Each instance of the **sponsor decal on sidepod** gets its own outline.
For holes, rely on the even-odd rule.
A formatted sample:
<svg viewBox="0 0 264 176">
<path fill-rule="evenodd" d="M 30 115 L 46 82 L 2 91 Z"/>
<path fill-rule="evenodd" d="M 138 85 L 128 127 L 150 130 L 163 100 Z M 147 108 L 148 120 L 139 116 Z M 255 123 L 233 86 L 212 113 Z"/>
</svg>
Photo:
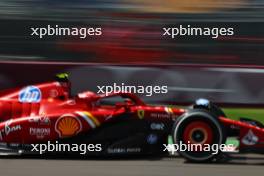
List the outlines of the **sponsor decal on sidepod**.
<svg viewBox="0 0 264 176">
<path fill-rule="evenodd" d="M 36 103 L 40 102 L 41 100 L 41 92 L 39 88 L 35 86 L 28 86 L 24 88 L 19 92 L 19 102 Z"/>
<path fill-rule="evenodd" d="M 63 115 L 56 121 L 55 126 L 55 130 L 59 135 L 59 136 L 63 138 L 64 137 L 69 137 L 78 134 L 82 129 L 82 125 L 79 119 L 75 115 L 71 114 L 67 114 Z"/>
<path fill-rule="evenodd" d="M 35 136 L 39 139 L 41 139 L 45 137 L 46 136 L 50 135 L 50 128 L 31 128 L 29 129 L 30 133 L 31 136 Z"/>
<path fill-rule="evenodd" d="M 10 120 L 9 120 L 5 122 L 5 126 L 0 132 L 0 140 L 3 140 L 3 136 L 7 136 L 11 133 L 22 129 L 20 125 L 11 126 L 13 121 L 12 119 Z"/>
</svg>

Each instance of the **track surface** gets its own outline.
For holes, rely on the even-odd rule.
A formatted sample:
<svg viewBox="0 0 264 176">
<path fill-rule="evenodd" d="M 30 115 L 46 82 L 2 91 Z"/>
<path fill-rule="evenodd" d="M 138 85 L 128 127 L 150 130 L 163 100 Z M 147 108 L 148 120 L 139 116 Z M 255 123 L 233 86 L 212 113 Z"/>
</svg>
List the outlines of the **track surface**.
<svg viewBox="0 0 264 176">
<path fill-rule="evenodd" d="M 29 158 L 10 158 L 1 157 L 0 162 L 0 176 L 12 176 L 16 175 L 23 176 L 46 176 L 55 175 L 70 176 L 89 175 L 94 176 L 98 175 L 103 176 L 130 176 L 134 175 L 149 176 L 171 176 L 173 175 L 177 176 L 196 175 L 201 176 L 203 175 L 224 176 L 228 175 L 237 176 L 263 175 L 264 171 L 264 156 L 250 155 L 236 155 L 232 160 L 225 163 L 194 164 L 186 163 L 183 159 L 178 157 L 158 159 L 120 159 L 110 160 L 94 159 L 90 160 L 84 159 L 85 160 L 75 159 L 51 159 Z"/>
</svg>

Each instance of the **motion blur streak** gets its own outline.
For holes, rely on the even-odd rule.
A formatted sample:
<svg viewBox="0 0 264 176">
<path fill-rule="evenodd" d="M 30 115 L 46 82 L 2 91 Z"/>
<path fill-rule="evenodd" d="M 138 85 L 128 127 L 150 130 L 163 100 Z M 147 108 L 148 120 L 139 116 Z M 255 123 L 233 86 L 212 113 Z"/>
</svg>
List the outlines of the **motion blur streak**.
<svg viewBox="0 0 264 176">
<path fill-rule="evenodd" d="M 146 0 L 77 0 L 73 1 L 69 0 L 1 0 L 0 5 L 0 60 L 26 60 L 90 62 L 133 63 L 193 63 L 204 64 L 208 63 L 221 64 L 251 64 L 264 65 L 263 54 L 264 46 L 263 42 L 264 34 L 264 1 L 260 0 L 176 0 L 165 1 L 159 0 L 154 1 Z M 47 26 L 48 25 L 58 25 L 64 27 L 102 27 L 102 36 L 98 37 L 88 37 L 84 39 L 77 38 L 73 36 L 50 36 L 40 39 L 31 35 L 30 28 Z M 180 25 L 189 25 L 204 28 L 206 27 L 211 28 L 217 27 L 234 28 L 234 36 L 225 36 L 217 39 L 213 39 L 207 36 L 183 36 L 170 39 L 162 36 L 162 28 L 167 27 L 179 26 Z"/>
<path fill-rule="evenodd" d="M 141 5 L 142 9 L 142 10 L 147 11 L 153 12 L 170 13 L 180 12 L 184 13 L 188 12 L 189 13 L 194 13 L 211 12 L 216 11 L 222 9 L 226 9 L 239 8 L 243 6 L 243 5 L 246 6 L 248 2 L 244 0 L 170 0 L 165 2 L 162 0 L 158 0 L 154 1 L 150 0 L 136 0 L 133 2 L 136 2 Z"/>
<path fill-rule="evenodd" d="M 165 94 L 155 94 L 155 96 L 144 96 L 147 94 L 136 94 L 148 103 L 155 104 L 190 104 L 201 97 L 209 99 L 214 102 L 227 105 L 244 106 L 259 106 L 263 107 L 264 91 L 263 87 L 264 79 L 263 67 L 248 67 L 224 65 L 210 65 L 206 66 L 202 65 L 178 65 L 174 64 L 162 65 L 124 65 L 120 66 L 116 65 L 79 63 L 39 62 L 6 62 L 0 62 L 0 84 L 2 89 L 8 89 L 36 83 L 49 81 L 52 76 L 59 72 L 66 72 L 70 75 L 70 79 L 72 84 L 72 95 L 75 95 L 79 92 L 89 89 L 90 91 L 97 92 L 99 87 L 116 84 L 121 86 L 123 82 L 125 85 L 144 86 L 155 85 L 168 86 L 168 92 Z M 17 74 L 18 72 L 24 74 Z"/>
</svg>

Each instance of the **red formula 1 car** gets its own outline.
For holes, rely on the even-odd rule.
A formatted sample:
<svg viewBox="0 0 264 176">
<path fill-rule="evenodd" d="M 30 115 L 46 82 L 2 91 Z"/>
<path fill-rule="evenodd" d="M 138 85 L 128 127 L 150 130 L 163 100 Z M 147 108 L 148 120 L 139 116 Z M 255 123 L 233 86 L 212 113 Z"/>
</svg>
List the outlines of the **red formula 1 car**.
<svg viewBox="0 0 264 176">
<path fill-rule="evenodd" d="M 60 153 L 69 152 L 74 153 L 78 151 L 78 147 L 87 144 L 86 151 L 82 154 L 93 155 L 124 155 L 147 154 L 155 155 L 162 154 L 166 154 L 168 136 L 172 136 L 174 143 L 178 145 L 183 144 L 207 144 L 211 145 L 215 144 L 219 145 L 224 144 L 227 137 L 232 136 L 237 136 L 240 140 L 239 151 L 256 152 L 264 152 L 264 129 L 261 123 L 248 119 L 244 119 L 237 121 L 226 118 L 222 110 L 207 100 L 203 99 L 198 100 L 191 108 L 186 109 L 147 105 L 135 95 L 130 93 L 115 93 L 108 95 L 99 95 L 89 91 L 80 93 L 74 96 L 70 95 L 70 83 L 66 74 L 60 74 L 54 82 L 32 85 L 7 91 L 3 91 L 0 95 L 0 150 L 2 154 L 16 154 L 41 153 L 47 153 L 51 152 Z M 182 156 L 191 161 L 206 161 L 211 160 L 221 153 L 216 154 L 211 151 L 205 151 L 201 149 L 191 150 L 178 151 Z M 62 150 L 59 144 L 64 144 Z M 44 148 L 39 148 L 46 144 Z M 53 147 L 47 146 L 52 144 Z"/>
</svg>

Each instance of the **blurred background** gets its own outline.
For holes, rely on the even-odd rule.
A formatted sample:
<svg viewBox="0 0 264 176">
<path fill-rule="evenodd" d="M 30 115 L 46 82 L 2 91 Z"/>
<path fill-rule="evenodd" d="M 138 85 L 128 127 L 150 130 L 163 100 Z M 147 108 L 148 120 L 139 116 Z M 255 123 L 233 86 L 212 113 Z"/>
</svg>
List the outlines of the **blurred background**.
<svg viewBox="0 0 264 176">
<path fill-rule="evenodd" d="M 242 64 L 263 65 L 264 35 L 264 0 L 258 0 L 154 0 L 62 0 L 0 0 L 0 60 L 60 61 L 88 62 L 127 63 L 139 62 L 148 63 L 180 63 L 211 64 Z M 235 32 L 235 36 L 221 37 L 214 39 L 207 37 L 180 37 L 176 39 L 170 39 L 162 37 L 163 32 L 162 27 L 177 26 L 181 24 L 185 25 L 189 24 L 193 26 L 202 27 L 233 27 Z M 100 37 L 88 37 L 85 39 L 81 39 L 74 37 L 51 36 L 40 39 L 35 36 L 31 36 L 31 27 L 43 27 L 56 24 L 63 27 L 78 27 L 82 26 L 89 27 L 102 27 L 103 35 Z"/>
<path fill-rule="evenodd" d="M 115 82 L 130 85 L 166 85 L 170 88 L 167 96 L 156 95 L 152 97 L 141 97 L 149 103 L 180 104 L 192 102 L 198 97 L 208 98 L 218 103 L 241 105 L 264 105 L 264 57 L 264 0 L 258 0 L 127 0 L 9 0 L 0 0 L 0 88 L 5 89 L 45 81 L 52 80 L 54 74 L 61 72 L 70 73 L 74 93 L 87 90 L 96 91 L 96 85 L 111 85 Z M 216 39 L 206 36 L 188 36 L 172 39 L 162 36 L 164 27 L 177 27 L 181 25 L 189 25 L 197 27 L 207 27 L 212 28 L 217 27 L 234 28 L 235 35 L 231 36 L 220 37 Z M 46 36 L 40 40 L 37 36 L 31 36 L 31 27 L 47 27 L 47 25 L 65 27 L 101 27 L 103 34 L 99 37 L 88 37 L 84 39 L 68 36 Z"/>
</svg>

